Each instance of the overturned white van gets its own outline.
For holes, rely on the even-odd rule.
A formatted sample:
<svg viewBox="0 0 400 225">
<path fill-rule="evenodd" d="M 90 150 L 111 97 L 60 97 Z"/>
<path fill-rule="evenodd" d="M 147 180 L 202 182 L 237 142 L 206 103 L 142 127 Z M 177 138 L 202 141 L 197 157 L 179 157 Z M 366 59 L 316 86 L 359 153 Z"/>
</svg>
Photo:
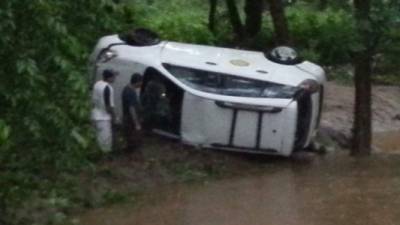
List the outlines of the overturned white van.
<svg viewBox="0 0 400 225">
<path fill-rule="evenodd" d="M 321 67 L 310 62 L 301 60 L 293 49 L 286 47 L 278 47 L 267 53 L 163 41 L 159 40 L 153 33 L 145 30 L 136 30 L 133 34 L 107 36 L 100 39 L 90 59 L 91 82 L 101 79 L 102 70 L 107 69 L 117 70 L 120 74 L 113 85 L 115 92 L 116 112 L 121 115 L 121 92 L 133 73 L 139 73 L 144 76 L 140 96 L 145 98 L 146 88 L 151 81 L 156 81 L 164 87 L 160 97 L 168 107 L 168 116 L 159 120 L 164 122 L 153 125 L 153 131 L 159 134 L 179 139 L 185 143 L 203 148 L 211 148 L 235 151 L 288 156 L 294 151 L 306 148 L 311 142 L 317 130 L 321 113 L 325 78 L 325 73 Z"/>
</svg>

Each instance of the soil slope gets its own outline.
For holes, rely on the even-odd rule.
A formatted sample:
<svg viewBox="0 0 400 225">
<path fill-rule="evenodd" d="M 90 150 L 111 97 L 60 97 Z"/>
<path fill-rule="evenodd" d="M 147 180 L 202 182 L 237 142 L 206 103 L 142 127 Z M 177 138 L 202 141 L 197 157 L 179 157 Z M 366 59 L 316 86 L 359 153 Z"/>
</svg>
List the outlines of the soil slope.
<svg viewBox="0 0 400 225">
<path fill-rule="evenodd" d="M 351 136 L 351 131 L 353 118 L 354 98 L 354 87 L 340 85 L 333 82 L 329 82 L 326 86 L 324 106 L 321 123 L 321 133 L 330 136 L 344 146 L 348 145 L 348 141 Z M 373 86 L 373 131 L 375 139 L 379 138 L 379 142 L 386 142 L 384 141 L 380 140 L 386 136 L 398 136 L 400 141 L 400 87 L 394 86 Z M 374 142 L 377 143 L 378 139 Z"/>
</svg>

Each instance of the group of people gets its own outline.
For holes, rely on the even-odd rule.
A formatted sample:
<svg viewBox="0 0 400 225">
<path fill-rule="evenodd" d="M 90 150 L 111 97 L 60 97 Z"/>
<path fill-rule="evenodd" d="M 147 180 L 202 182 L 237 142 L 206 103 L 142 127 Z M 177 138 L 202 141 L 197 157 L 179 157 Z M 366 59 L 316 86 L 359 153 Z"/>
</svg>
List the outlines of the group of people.
<svg viewBox="0 0 400 225">
<path fill-rule="evenodd" d="M 111 152 L 113 148 L 113 125 L 120 122 L 115 113 L 114 90 L 111 85 L 115 80 L 118 75 L 118 72 L 108 69 L 103 71 L 102 77 L 104 79 L 97 81 L 94 85 L 92 95 L 92 104 L 93 106 L 91 114 L 91 119 L 95 125 L 97 139 L 99 146 L 103 152 Z M 142 84 L 142 75 L 136 73 L 131 76 L 130 82 L 123 89 L 121 98 L 122 102 L 122 111 L 123 119 L 122 117 L 123 130 L 126 141 L 126 149 L 132 150 L 139 145 L 138 131 L 142 130 L 142 120 L 141 116 L 142 108 L 137 92 L 140 88 Z"/>
</svg>

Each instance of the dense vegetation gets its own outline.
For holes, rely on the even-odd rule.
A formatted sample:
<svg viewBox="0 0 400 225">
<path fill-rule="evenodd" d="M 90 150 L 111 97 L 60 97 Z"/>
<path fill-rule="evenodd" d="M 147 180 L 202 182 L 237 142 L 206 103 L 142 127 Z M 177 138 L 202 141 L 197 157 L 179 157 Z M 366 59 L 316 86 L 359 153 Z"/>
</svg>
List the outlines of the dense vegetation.
<svg viewBox="0 0 400 225">
<path fill-rule="evenodd" d="M 0 6 L 0 47 L 1 68 L 0 97 L 0 148 L 0 200 L 1 212 L 0 221 L 31 224 L 29 218 L 22 218 L 14 213 L 16 208 L 22 208 L 27 199 L 51 198 L 56 199 L 66 194 L 68 185 L 65 175 L 76 172 L 89 162 L 89 157 L 94 152 L 88 117 L 88 86 L 86 82 L 87 73 L 86 68 L 88 56 L 98 37 L 124 28 L 124 24 L 130 23 L 129 8 L 120 6 L 110 1 L 87 0 L 83 1 L 40 1 L 17 0 L 13 1 L 1 1 Z"/>
<path fill-rule="evenodd" d="M 89 110 L 87 76 L 86 66 L 88 57 L 98 38 L 107 34 L 116 33 L 135 27 L 147 27 L 157 32 L 164 39 L 194 43 L 235 47 L 238 41 L 234 37 L 227 10 L 220 0 L 216 10 L 215 31 L 210 31 L 208 24 L 208 2 L 196 0 L 177 0 L 169 1 L 135 0 L 116 1 L 108 0 L 65 1 L 35 0 L 8 0 L 0 2 L 0 59 L 1 76 L 0 92 L 0 223 L 31 224 L 29 213 L 21 214 L 24 209 L 30 207 L 29 202 L 39 199 L 48 200 L 44 207 L 62 207 L 66 202 L 77 201 L 73 198 L 75 175 L 85 168 L 91 168 L 99 154 L 93 141 L 88 114 Z M 286 12 L 289 28 L 294 44 L 305 57 L 327 66 L 338 66 L 351 63 L 353 50 L 359 47 L 358 40 L 354 33 L 356 27 L 350 7 L 344 3 L 337 3 L 320 7 L 319 1 L 297 1 L 294 5 L 287 5 Z M 390 75 L 375 77 L 380 81 L 397 81 L 400 46 L 400 26 L 392 14 L 388 14 L 395 23 L 380 32 L 384 33 L 384 43 L 378 46 L 376 70 L 381 74 Z M 272 22 L 267 9 L 265 9 L 260 32 L 240 46 L 244 48 L 262 50 L 274 46 Z M 56 213 L 55 218 L 51 218 L 49 223 L 61 222 Z M 238 1 L 238 7 L 243 9 L 244 1 Z"/>
</svg>

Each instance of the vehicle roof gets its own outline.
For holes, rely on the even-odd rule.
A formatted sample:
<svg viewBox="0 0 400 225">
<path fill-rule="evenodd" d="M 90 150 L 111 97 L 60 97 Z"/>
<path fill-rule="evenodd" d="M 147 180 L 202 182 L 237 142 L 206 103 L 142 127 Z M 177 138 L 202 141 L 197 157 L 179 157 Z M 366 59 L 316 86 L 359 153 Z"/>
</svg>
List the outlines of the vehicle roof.
<svg viewBox="0 0 400 225">
<path fill-rule="evenodd" d="M 119 45 L 112 47 L 117 51 L 120 58 L 124 58 L 129 61 L 134 61 L 158 68 L 162 67 L 162 63 L 166 63 L 203 70 L 211 71 L 243 77 L 296 86 L 306 79 L 314 79 L 323 82 L 325 78 L 323 69 L 317 65 L 306 61 L 297 65 L 284 65 L 273 62 L 267 59 L 262 52 L 250 51 L 209 46 L 163 41 L 156 45 L 144 47 L 140 47 L 125 45 Z M 110 44 L 123 42 L 116 35 L 103 37 L 99 43 L 100 47 L 104 47 Z"/>
</svg>

